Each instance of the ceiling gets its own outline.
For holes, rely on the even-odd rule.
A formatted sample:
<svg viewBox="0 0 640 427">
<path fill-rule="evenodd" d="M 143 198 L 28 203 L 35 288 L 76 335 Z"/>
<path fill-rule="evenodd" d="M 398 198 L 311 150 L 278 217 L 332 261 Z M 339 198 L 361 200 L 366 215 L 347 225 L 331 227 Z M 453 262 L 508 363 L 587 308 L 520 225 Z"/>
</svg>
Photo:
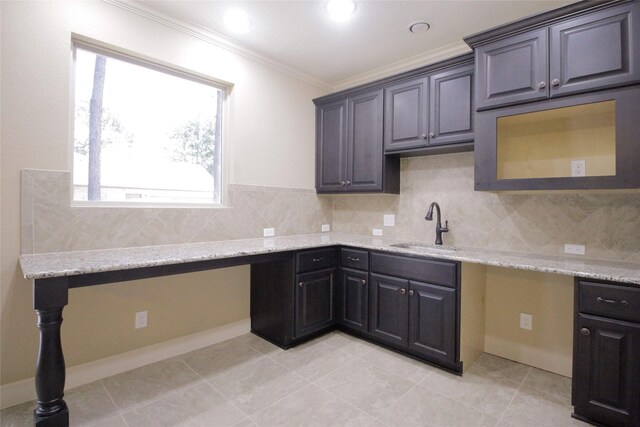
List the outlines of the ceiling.
<svg viewBox="0 0 640 427">
<path fill-rule="evenodd" d="M 447 52 L 458 53 L 466 50 L 461 38 L 508 22 L 574 2 L 558 0 L 513 0 L 492 1 L 480 0 L 438 1 L 434 0 L 408 1 L 356 0 L 356 12 L 347 22 L 334 22 L 325 11 L 326 1 L 311 0 L 301 1 L 283 1 L 255 0 L 249 1 L 143 0 L 147 8 L 198 26 L 232 40 L 251 51 L 332 87 L 339 87 L 366 74 L 385 74 L 385 70 L 395 70 L 414 68 L 437 59 L 438 54 L 447 56 Z M 246 34 L 235 34 L 228 31 L 223 22 L 224 13 L 231 7 L 243 9 L 249 16 L 251 27 Z M 431 24 L 431 30 L 414 35 L 408 30 L 409 24 L 416 21 L 425 21 Z"/>
</svg>

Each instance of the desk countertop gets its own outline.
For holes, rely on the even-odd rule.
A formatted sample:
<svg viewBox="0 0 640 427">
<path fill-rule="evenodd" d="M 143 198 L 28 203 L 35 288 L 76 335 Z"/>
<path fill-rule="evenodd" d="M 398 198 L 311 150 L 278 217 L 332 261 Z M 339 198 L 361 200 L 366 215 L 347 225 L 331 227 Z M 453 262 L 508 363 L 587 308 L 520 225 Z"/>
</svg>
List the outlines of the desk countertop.
<svg viewBox="0 0 640 427">
<path fill-rule="evenodd" d="M 609 280 L 640 285 L 640 264 L 616 262 L 564 256 L 552 256 L 524 253 L 497 251 L 485 249 L 457 247 L 455 251 L 444 251 L 426 248 L 402 248 L 391 246 L 400 242 L 393 239 L 337 233 L 316 234 L 222 241 L 156 246 L 22 255 L 19 260 L 26 279 L 39 279 L 132 269 L 247 256 L 341 245 L 410 255 L 414 255 L 510 268 L 575 276 L 600 280 Z"/>
</svg>

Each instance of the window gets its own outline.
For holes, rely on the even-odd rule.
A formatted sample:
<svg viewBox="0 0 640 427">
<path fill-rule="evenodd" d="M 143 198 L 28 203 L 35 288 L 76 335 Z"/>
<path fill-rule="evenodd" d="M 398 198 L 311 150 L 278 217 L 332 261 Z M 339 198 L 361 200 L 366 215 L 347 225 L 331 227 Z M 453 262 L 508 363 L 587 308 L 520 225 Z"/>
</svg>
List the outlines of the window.
<svg viewBox="0 0 640 427">
<path fill-rule="evenodd" d="M 202 78 L 162 66 L 82 44 L 74 43 L 75 80 L 75 104 L 73 158 L 73 199 L 77 202 L 117 202 L 129 204 L 169 203 L 190 204 L 217 204 L 221 202 L 221 191 L 223 103 L 226 93 L 224 88 Z"/>
</svg>

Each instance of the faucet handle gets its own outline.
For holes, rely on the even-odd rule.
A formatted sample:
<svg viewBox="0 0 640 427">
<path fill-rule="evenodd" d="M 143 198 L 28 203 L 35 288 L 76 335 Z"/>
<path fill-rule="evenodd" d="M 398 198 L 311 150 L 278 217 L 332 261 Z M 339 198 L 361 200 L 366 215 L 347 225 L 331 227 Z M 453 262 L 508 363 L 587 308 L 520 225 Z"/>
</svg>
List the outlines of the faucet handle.
<svg viewBox="0 0 640 427">
<path fill-rule="evenodd" d="M 448 226 L 448 220 L 445 220 L 445 226 L 440 228 L 441 231 L 443 232 L 447 232 L 449 231 Z"/>
</svg>

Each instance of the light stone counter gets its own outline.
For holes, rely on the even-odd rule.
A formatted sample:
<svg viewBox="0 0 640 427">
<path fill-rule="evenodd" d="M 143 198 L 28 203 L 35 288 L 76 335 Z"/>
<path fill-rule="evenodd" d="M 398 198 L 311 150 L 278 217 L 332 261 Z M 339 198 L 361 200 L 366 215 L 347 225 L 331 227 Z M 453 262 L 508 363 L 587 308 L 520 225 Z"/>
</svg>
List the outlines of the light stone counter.
<svg viewBox="0 0 640 427">
<path fill-rule="evenodd" d="M 69 252 L 22 255 L 20 261 L 24 277 L 28 279 L 39 279 L 176 264 L 298 250 L 340 245 L 412 255 L 426 256 L 436 258 L 526 270 L 560 274 L 595 279 L 616 281 L 640 285 L 640 264 L 584 259 L 573 257 L 559 257 L 522 253 L 494 251 L 488 249 L 466 248 L 460 247 L 453 251 L 443 251 L 427 248 L 413 249 L 399 248 L 391 245 L 402 242 L 384 238 L 336 233 L 317 234 L 210 242 L 187 244 Z"/>
</svg>

